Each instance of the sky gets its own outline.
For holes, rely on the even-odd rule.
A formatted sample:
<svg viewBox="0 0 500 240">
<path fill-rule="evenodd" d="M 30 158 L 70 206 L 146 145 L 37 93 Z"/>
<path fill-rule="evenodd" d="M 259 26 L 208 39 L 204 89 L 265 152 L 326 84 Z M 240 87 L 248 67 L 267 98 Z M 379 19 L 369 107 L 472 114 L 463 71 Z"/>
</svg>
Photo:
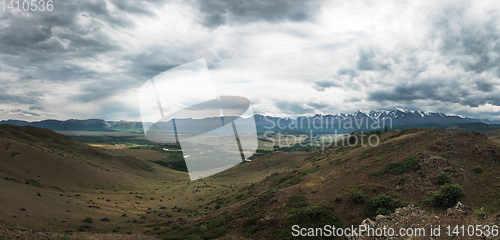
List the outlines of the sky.
<svg viewBox="0 0 500 240">
<path fill-rule="evenodd" d="M 38 120 L 47 119 L 78 119 L 99 118 L 109 120 L 141 120 L 137 97 L 138 89 L 151 78 L 174 67 L 203 58 L 207 61 L 212 81 L 218 95 L 242 96 L 250 99 L 255 113 L 277 116 L 289 116 L 346 113 L 362 109 L 391 109 L 396 107 L 432 112 L 439 112 L 483 119 L 500 120 L 500 5 L 495 1 L 373 1 L 351 0 L 327 1 L 278 0 L 274 1 L 258 0 L 127 1 L 121 0 L 96 1 L 90 0 L 69 1 L 55 0 L 53 11 L 27 12 L 0 8 L 0 119 Z"/>
</svg>

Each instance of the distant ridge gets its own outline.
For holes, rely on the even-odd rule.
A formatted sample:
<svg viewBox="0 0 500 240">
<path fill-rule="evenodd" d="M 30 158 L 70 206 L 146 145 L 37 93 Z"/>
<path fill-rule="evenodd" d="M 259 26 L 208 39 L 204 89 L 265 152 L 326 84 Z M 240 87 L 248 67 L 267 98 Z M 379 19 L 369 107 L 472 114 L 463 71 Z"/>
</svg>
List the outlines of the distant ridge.
<svg viewBox="0 0 500 240">
<path fill-rule="evenodd" d="M 377 129 L 383 129 L 385 125 L 394 129 L 406 129 L 414 127 L 450 129 L 472 131 L 486 131 L 500 128 L 500 121 L 493 121 L 485 119 L 476 119 L 439 113 L 410 110 L 399 108 L 395 108 L 391 110 L 361 110 L 351 113 L 339 113 L 334 115 L 330 114 L 325 115 L 317 114 L 313 116 L 300 116 L 296 118 L 275 117 L 256 114 L 255 117 L 257 131 L 261 132 L 272 131 L 290 131 L 309 132 L 309 130 L 314 130 L 318 132 L 325 131 L 329 132 L 336 130 L 340 133 L 361 130 L 376 130 L 372 124 L 377 122 L 381 124 Z M 66 121 L 54 120 L 47 120 L 32 122 L 17 120 L 6 120 L 0 121 L 0 124 L 8 124 L 20 126 L 32 126 L 49 129 L 55 131 L 110 131 L 133 132 L 143 132 L 142 122 L 128 121 L 106 121 L 102 119 L 91 119 L 83 120 L 71 119 Z M 350 123 L 352 124 L 352 128 L 346 127 Z M 197 125 L 193 119 L 193 126 Z"/>
</svg>

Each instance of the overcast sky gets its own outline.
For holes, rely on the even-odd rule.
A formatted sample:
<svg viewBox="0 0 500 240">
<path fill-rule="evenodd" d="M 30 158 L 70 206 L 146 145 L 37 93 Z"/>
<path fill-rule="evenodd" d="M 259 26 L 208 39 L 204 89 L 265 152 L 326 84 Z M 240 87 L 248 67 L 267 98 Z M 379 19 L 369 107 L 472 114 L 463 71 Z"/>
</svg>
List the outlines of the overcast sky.
<svg viewBox="0 0 500 240">
<path fill-rule="evenodd" d="M 500 4 L 496 1 L 304 1 L 300 0 L 258 1 L 237 0 L 177 1 L 125 1 L 121 0 L 99 1 L 56 1 L 52 12 L 23 12 L 7 10 L 0 13 L 0 119 L 23 119 L 27 120 L 89 118 L 140 120 L 136 91 L 148 79 L 173 67 L 202 58 L 206 58 L 218 94 L 245 96 L 251 100 L 255 113 L 283 116 L 311 115 L 317 113 L 353 112 L 359 109 L 390 109 L 395 107 L 500 120 Z"/>
</svg>

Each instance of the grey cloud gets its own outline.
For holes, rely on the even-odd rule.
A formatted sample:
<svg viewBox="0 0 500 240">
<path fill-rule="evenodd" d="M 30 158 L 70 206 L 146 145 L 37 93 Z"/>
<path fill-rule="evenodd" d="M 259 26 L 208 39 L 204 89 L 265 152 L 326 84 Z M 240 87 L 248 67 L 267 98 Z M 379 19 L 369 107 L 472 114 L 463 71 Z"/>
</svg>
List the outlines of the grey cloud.
<svg viewBox="0 0 500 240">
<path fill-rule="evenodd" d="M 154 15 L 154 14 L 149 7 L 149 6 L 148 2 L 144 1 L 140 1 L 122 0 L 112 0 L 113 5 L 114 5 L 121 10 L 125 12 L 133 14 L 146 15 L 150 15 L 150 16 Z"/>
<path fill-rule="evenodd" d="M 368 47 L 370 48 L 360 48 L 358 51 L 358 55 L 359 57 L 356 63 L 356 66 L 358 70 L 365 71 L 386 71 L 390 69 L 390 65 L 391 65 L 388 61 L 387 57 L 383 56 L 382 55 L 380 50 L 376 48 L 372 47 Z"/>
<path fill-rule="evenodd" d="M 42 94 L 40 93 L 31 91 L 20 94 L 11 94 L 7 93 L 8 89 L 3 89 L 4 92 L 0 92 L 0 102 L 14 102 L 24 104 L 31 104 L 35 105 L 40 103 Z"/>
<path fill-rule="evenodd" d="M 203 16 L 202 22 L 205 26 L 212 27 L 216 27 L 231 22 L 243 23 L 259 21 L 277 22 L 284 21 L 290 21 L 299 22 L 311 19 L 317 14 L 320 9 L 318 1 L 286 0 L 269 1 L 263 0 L 252 1 L 240 0 L 220 0 L 208 1 L 198 0 L 199 8 Z"/>
<path fill-rule="evenodd" d="M 293 101 L 283 100 L 281 101 L 277 101 L 276 103 L 276 107 L 278 107 L 282 112 L 293 115 L 298 115 L 314 113 L 315 109 L 312 107 L 302 103 L 303 102 L 297 101 Z"/>
<path fill-rule="evenodd" d="M 346 68 L 342 68 L 338 70 L 337 74 L 340 75 L 346 75 L 352 78 L 353 77 L 354 77 L 358 76 L 357 72 L 355 70 Z"/>
<path fill-rule="evenodd" d="M 462 66 L 464 70 L 479 73 L 490 70 L 495 70 L 500 77 L 499 65 L 500 67 L 500 27 L 498 23 L 500 19 L 500 13 L 496 10 L 492 9 L 479 17 L 468 12 L 472 8 L 468 6 L 474 2 L 462 2 L 462 4 L 451 4 L 444 6 L 443 10 L 438 12 L 435 16 L 432 16 L 433 24 L 430 34 L 431 38 L 439 43 L 441 53 L 450 59 L 450 63 Z"/>
<path fill-rule="evenodd" d="M 120 95 L 120 93 L 132 88 L 136 89 L 140 87 L 140 85 L 138 82 L 130 81 L 125 81 L 116 80 L 112 81 L 102 81 L 95 83 L 90 83 L 77 91 L 70 99 L 70 100 L 78 102 L 86 102 L 84 103 L 93 102 L 98 102 L 110 97 Z"/>
<path fill-rule="evenodd" d="M 309 102 L 311 103 L 307 103 L 307 105 L 314 108 L 314 109 L 323 110 L 330 107 L 330 105 L 329 104 L 321 103 L 313 102 Z"/>
<path fill-rule="evenodd" d="M 318 81 L 314 83 L 313 88 L 318 91 L 324 91 L 328 88 L 335 87 L 340 87 L 341 85 L 337 81 L 333 80 L 329 81 Z"/>
<path fill-rule="evenodd" d="M 497 87 L 493 84 L 484 80 L 479 80 L 475 82 L 475 87 L 476 85 L 477 90 L 484 92 L 491 92 L 495 90 L 496 88 Z"/>
<path fill-rule="evenodd" d="M 458 103 L 465 106 L 476 107 L 489 103 L 495 105 L 500 106 L 500 95 L 489 88 L 487 88 L 485 92 L 480 89 L 475 89 L 469 88 L 457 81 L 448 81 L 445 79 L 430 79 L 428 80 L 413 84 L 402 83 L 388 90 L 382 90 L 372 91 L 368 93 L 368 100 L 382 103 L 385 102 L 395 102 L 410 103 L 417 100 L 429 100 L 452 103 Z"/>
</svg>

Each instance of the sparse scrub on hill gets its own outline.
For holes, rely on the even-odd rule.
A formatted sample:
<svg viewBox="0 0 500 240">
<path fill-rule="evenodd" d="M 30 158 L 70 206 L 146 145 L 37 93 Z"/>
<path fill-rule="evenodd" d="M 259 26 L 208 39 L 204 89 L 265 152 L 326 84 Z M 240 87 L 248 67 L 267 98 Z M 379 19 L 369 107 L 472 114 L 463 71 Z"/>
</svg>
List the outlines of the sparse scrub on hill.
<svg viewBox="0 0 500 240">
<path fill-rule="evenodd" d="M 362 192 L 358 190 L 353 190 L 351 193 L 351 199 L 352 203 L 356 204 L 360 204 L 364 202 L 366 198 L 366 197 L 363 192 Z"/>
<path fill-rule="evenodd" d="M 380 176 L 386 173 L 395 174 L 393 175 L 402 174 L 408 171 L 416 171 L 420 169 L 420 166 L 418 165 L 418 161 L 419 160 L 414 157 L 407 157 L 405 160 L 401 161 L 397 161 L 387 164 L 385 169 L 376 172 L 372 175 L 379 176 Z"/>
<path fill-rule="evenodd" d="M 324 206 L 320 206 L 310 205 L 305 208 L 302 208 L 295 211 L 285 220 L 285 227 L 280 230 L 275 232 L 275 239 L 290 239 L 292 236 L 289 230 L 294 225 L 298 225 L 302 227 L 309 228 L 327 225 L 333 225 L 337 227 L 340 227 L 340 222 L 335 213 L 334 209 L 330 207 Z"/>
<path fill-rule="evenodd" d="M 32 185 L 38 187 L 43 187 L 43 185 L 41 185 L 38 181 L 31 179 L 25 179 L 25 184 L 30 185 Z"/>
<path fill-rule="evenodd" d="M 451 184 L 447 183 L 442 186 L 441 186 L 439 190 L 429 192 L 429 196 L 426 200 L 426 202 L 433 206 L 438 207 L 450 207 L 454 206 L 457 202 L 461 200 L 464 195 L 465 194 L 463 189 L 457 184 Z"/>
<path fill-rule="evenodd" d="M 294 195 L 290 197 L 290 201 L 288 205 L 289 207 L 294 208 L 301 208 L 307 206 L 306 197 L 305 195 Z"/>
<path fill-rule="evenodd" d="M 396 207 L 397 205 L 391 196 L 382 193 L 370 200 L 369 210 L 371 214 L 376 215 L 387 215 L 392 213 Z"/>
<path fill-rule="evenodd" d="M 82 232 L 91 228 L 92 227 L 88 224 L 83 224 L 79 226 L 77 230 L 81 232 Z"/>
<path fill-rule="evenodd" d="M 342 201 L 343 197 L 341 195 L 337 195 L 334 200 L 334 201 L 338 203 Z"/>
<path fill-rule="evenodd" d="M 17 157 L 15 156 L 22 154 L 18 152 L 12 152 L 11 155 L 11 157 Z"/>
<path fill-rule="evenodd" d="M 93 219 L 89 217 L 85 218 L 82 222 L 88 223 L 92 223 L 93 221 Z"/>
<path fill-rule="evenodd" d="M 446 173 L 442 171 L 443 172 L 438 173 L 436 176 L 436 183 L 439 185 L 443 185 L 448 183 L 452 183 L 452 180 L 450 176 Z"/>
<path fill-rule="evenodd" d="M 478 174 L 483 172 L 483 168 L 480 166 L 476 166 L 471 170 L 474 172 Z"/>
</svg>

